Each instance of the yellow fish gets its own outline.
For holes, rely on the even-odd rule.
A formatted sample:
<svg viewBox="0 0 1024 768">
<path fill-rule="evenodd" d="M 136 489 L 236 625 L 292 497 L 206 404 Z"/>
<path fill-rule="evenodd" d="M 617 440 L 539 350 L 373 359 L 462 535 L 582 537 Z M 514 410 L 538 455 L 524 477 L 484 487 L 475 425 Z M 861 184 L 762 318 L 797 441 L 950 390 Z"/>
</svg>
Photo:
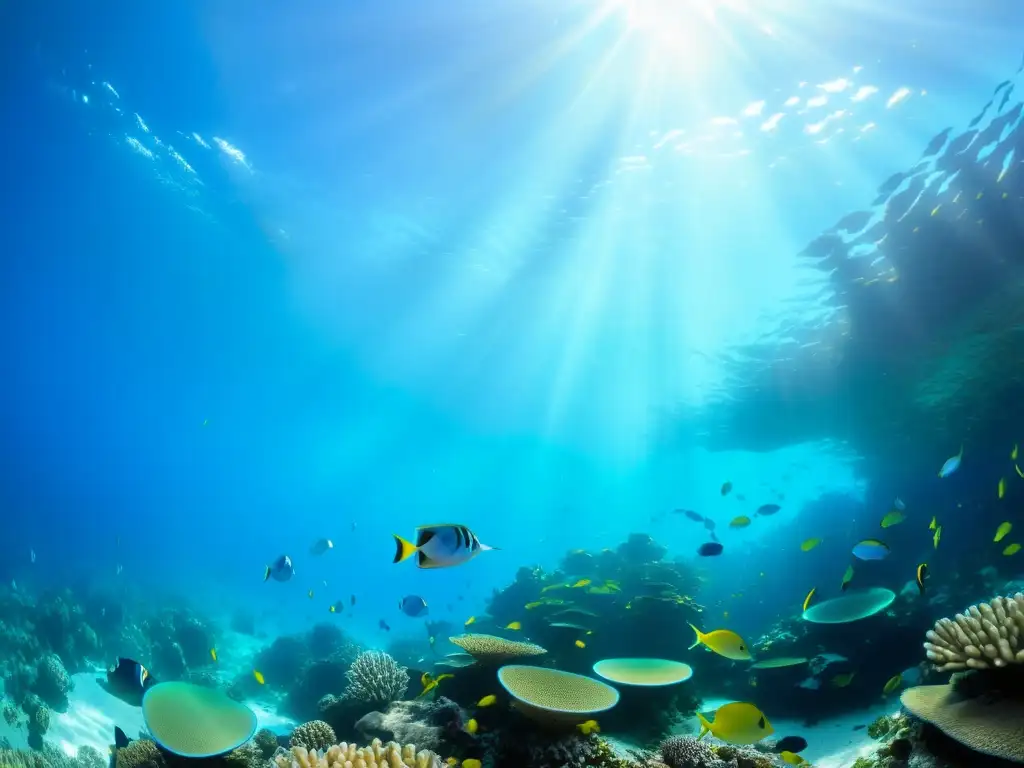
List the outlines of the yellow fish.
<svg viewBox="0 0 1024 768">
<path fill-rule="evenodd" d="M 1018 455 L 1018 445 L 1015 443 L 1011 452 L 1010 457 L 1012 461 L 1016 462 Z"/>
<path fill-rule="evenodd" d="M 1000 478 L 997 487 L 997 495 L 999 499 L 1003 499 L 1005 495 L 1006 489 L 1006 482 L 1005 478 Z"/>
<path fill-rule="evenodd" d="M 532 610 L 544 604 L 543 601 L 533 601 L 525 605 L 525 610 Z"/>
<path fill-rule="evenodd" d="M 575 643 L 576 647 L 582 649 L 586 647 L 586 644 L 581 640 L 576 640 Z"/>
<path fill-rule="evenodd" d="M 476 617 L 474 616 L 470 616 L 464 624 L 464 626 L 469 626 L 476 622 Z"/>
<path fill-rule="evenodd" d="M 740 515 L 732 519 L 729 524 L 729 527 L 734 528 L 743 528 L 749 526 L 752 522 L 750 517 L 744 515 Z"/>
<path fill-rule="evenodd" d="M 551 590 L 561 589 L 566 588 L 567 585 L 563 584 L 552 584 L 554 585 L 549 585 L 542 588 L 541 591 L 542 594 L 547 592 Z"/>
<path fill-rule="evenodd" d="M 465 724 L 465 729 L 470 735 L 476 734 L 479 728 L 478 724 L 476 719 L 471 719 Z"/>
<path fill-rule="evenodd" d="M 458 761 L 457 758 L 453 757 L 448 757 L 446 760 L 446 764 L 451 767 L 454 768 L 454 766 L 458 765 Z"/>
<path fill-rule="evenodd" d="M 600 733 L 600 728 L 598 722 L 592 719 L 576 725 L 583 735 L 588 735 L 591 733 Z"/>
<path fill-rule="evenodd" d="M 902 674 L 897 674 L 888 680 L 883 688 L 883 695 L 887 695 L 898 689 L 902 683 Z"/>
<path fill-rule="evenodd" d="M 1017 553 L 1021 550 L 1021 545 L 1018 543 L 1012 543 L 1004 549 L 1002 554 L 1005 556 L 1011 556 Z"/>
<path fill-rule="evenodd" d="M 810 551 L 816 547 L 822 542 L 822 538 L 810 538 L 801 543 L 801 550 L 805 552 Z"/>
<path fill-rule="evenodd" d="M 1007 535 L 1011 532 L 1013 525 L 1009 522 L 1003 522 L 998 527 L 993 541 L 997 543 L 999 542 Z"/>
<path fill-rule="evenodd" d="M 832 684 L 834 687 L 841 688 L 847 687 L 852 681 L 855 676 L 856 672 L 848 672 L 850 673 L 839 674 L 832 678 Z"/>
<path fill-rule="evenodd" d="M 482 764 L 480 760 L 473 758 L 463 760 L 462 764 L 462 768 L 482 768 Z"/>
<path fill-rule="evenodd" d="M 571 585 L 571 588 L 583 588 L 589 586 L 592 580 L 584 578 L 585 579 L 579 579 L 578 581 Z"/>
<path fill-rule="evenodd" d="M 218 659 L 216 648 L 211 648 L 210 650 L 210 654 L 213 661 L 217 663 Z"/>
<path fill-rule="evenodd" d="M 942 530 L 942 526 L 940 525 L 934 530 L 933 541 L 933 548 L 937 549 L 941 538 Z"/>
<path fill-rule="evenodd" d="M 802 606 L 802 611 L 806 612 L 811 603 L 816 591 L 816 586 L 809 591 L 804 600 Z"/>
<path fill-rule="evenodd" d="M 1014 466 L 1017 473 L 1020 478 L 1024 479 L 1024 473 L 1015 462 Z"/>
<path fill-rule="evenodd" d="M 786 763 L 792 765 L 804 765 L 807 761 L 798 754 L 788 751 L 783 751 L 779 753 L 779 757 Z"/>
<path fill-rule="evenodd" d="M 905 515 L 901 510 L 893 509 L 886 514 L 881 520 L 880 525 L 883 528 L 888 528 L 901 523 L 905 520 Z"/>
<path fill-rule="evenodd" d="M 849 565 L 846 570 L 843 577 L 841 585 L 841 590 L 844 591 L 846 590 L 854 575 L 854 569 L 852 565 Z"/>
<path fill-rule="evenodd" d="M 476 706 L 481 707 L 487 707 L 492 705 L 496 703 L 497 699 L 495 695 L 491 694 L 492 695 L 487 695 L 482 698 L 477 702 Z"/>
<path fill-rule="evenodd" d="M 750 660 L 752 657 L 746 644 L 740 636 L 734 632 L 723 629 L 715 630 L 709 633 L 703 633 L 695 626 L 690 624 L 696 636 L 695 642 L 691 645 L 690 650 L 702 644 L 714 652 L 726 658 L 734 660 Z"/>
<path fill-rule="evenodd" d="M 935 530 L 937 526 L 937 517 L 933 516 L 929 525 L 929 530 Z"/>
<path fill-rule="evenodd" d="M 739 745 L 753 744 L 773 734 L 774 730 L 762 712 L 752 703 L 734 702 L 721 706 L 716 710 L 714 722 L 710 722 L 700 713 L 696 713 L 702 728 L 698 740 L 710 733 L 717 739 Z"/>
<path fill-rule="evenodd" d="M 259 670 L 253 669 L 253 675 L 256 681 L 260 685 L 265 685 L 265 680 L 263 674 Z"/>
<path fill-rule="evenodd" d="M 505 628 L 507 630 L 513 630 L 517 631 L 521 629 L 521 623 L 517 621 L 513 621 L 506 625 Z"/>
</svg>

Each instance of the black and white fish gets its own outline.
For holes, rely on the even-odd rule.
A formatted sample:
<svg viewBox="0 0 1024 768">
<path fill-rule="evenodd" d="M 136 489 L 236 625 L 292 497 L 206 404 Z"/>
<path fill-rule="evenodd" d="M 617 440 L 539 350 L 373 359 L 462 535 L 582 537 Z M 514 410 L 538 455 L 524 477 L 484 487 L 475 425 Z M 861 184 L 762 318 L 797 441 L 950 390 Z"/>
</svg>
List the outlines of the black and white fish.
<svg viewBox="0 0 1024 768">
<path fill-rule="evenodd" d="M 97 681 L 107 692 L 132 706 L 141 706 L 142 698 L 146 690 L 156 684 L 155 680 L 141 663 L 125 657 L 118 657 L 114 667 L 108 670 L 105 679 L 99 677 Z"/>
<path fill-rule="evenodd" d="M 416 555 L 418 567 L 424 569 L 452 567 L 466 563 L 483 551 L 498 549 L 482 543 L 476 535 L 464 525 L 450 524 L 433 525 L 418 527 L 415 544 L 395 535 L 396 550 L 393 562 L 398 563 Z"/>
<path fill-rule="evenodd" d="M 271 564 L 266 566 L 265 571 L 264 582 L 271 578 L 279 582 L 285 582 L 291 579 L 294 574 L 294 569 L 291 558 L 286 555 L 282 555 Z"/>
</svg>

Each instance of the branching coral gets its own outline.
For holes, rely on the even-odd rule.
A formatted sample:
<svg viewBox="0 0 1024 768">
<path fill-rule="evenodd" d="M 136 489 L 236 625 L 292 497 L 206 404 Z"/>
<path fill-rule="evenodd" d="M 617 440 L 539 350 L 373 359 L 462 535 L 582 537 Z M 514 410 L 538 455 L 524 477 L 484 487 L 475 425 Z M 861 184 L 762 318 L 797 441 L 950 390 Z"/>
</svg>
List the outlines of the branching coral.
<svg viewBox="0 0 1024 768">
<path fill-rule="evenodd" d="M 300 747 L 310 750 L 325 751 L 337 741 L 334 729 L 327 723 L 321 720 L 312 720 L 297 727 L 292 734 L 289 744 L 290 747 Z"/>
<path fill-rule="evenodd" d="M 346 673 L 348 684 L 344 692 L 344 697 L 372 704 L 389 703 L 400 698 L 408 688 L 409 678 L 406 668 L 401 666 L 387 653 L 376 651 L 368 651 L 360 654 Z"/>
<path fill-rule="evenodd" d="M 970 607 L 965 614 L 957 614 L 953 619 L 941 618 L 926 635 L 927 641 L 924 645 L 928 659 L 941 671 L 1001 667 L 1014 663 L 1024 665 L 1024 592 L 1008 597 L 997 597 L 990 603 L 982 603 Z"/>
<path fill-rule="evenodd" d="M 375 738 L 369 747 L 359 748 L 355 745 L 344 742 L 331 747 L 322 754 L 299 747 L 292 747 L 290 756 L 282 755 L 274 759 L 279 768 L 440 768 L 442 760 L 435 754 L 425 750 L 417 752 L 415 746 L 410 744 L 402 746 L 392 742 L 385 745 Z"/>
<path fill-rule="evenodd" d="M 675 736 L 667 739 L 660 745 L 660 752 L 663 762 L 670 768 L 710 768 L 720 763 L 710 744 L 688 736 Z"/>
</svg>

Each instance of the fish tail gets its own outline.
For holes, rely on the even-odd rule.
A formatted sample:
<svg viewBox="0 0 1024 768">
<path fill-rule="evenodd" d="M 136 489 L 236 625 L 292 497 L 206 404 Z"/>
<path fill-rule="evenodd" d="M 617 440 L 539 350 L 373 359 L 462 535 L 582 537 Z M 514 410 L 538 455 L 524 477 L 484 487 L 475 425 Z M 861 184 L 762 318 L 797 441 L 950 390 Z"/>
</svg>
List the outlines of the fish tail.
<svg viewBox="0 0 1024 768">
<path fill-rule="evenodd" d="M 267 581 L 269 579 L 271 572 L 271 568 L 269 565 L 265 567 L 264 581 Z"/>
<path fill-rule="evenodd" d="M 690 626 L 693 630 L 695 632 L 696 638 L 692 645 L 687 649 L 690 650 L 700 645 L 703 641 L 703 636 L 701 632 L 697 627 L 690 623 Z"/>
<path fill-rule="evenodd" d="M 415 554 L 418 548 L 415 545 L 396 534 L 393 534 L 396 545 L 396 550 L 393 563 L 398 563 L 403 561 Z"/>
<path fill-rule="evenodd" d="M 711 732 L 711 724 L 702 714 L 698 712 L 697 715 L 701 728 L 698 740 L 702 739 L 706 735 Z"/>
</svg>

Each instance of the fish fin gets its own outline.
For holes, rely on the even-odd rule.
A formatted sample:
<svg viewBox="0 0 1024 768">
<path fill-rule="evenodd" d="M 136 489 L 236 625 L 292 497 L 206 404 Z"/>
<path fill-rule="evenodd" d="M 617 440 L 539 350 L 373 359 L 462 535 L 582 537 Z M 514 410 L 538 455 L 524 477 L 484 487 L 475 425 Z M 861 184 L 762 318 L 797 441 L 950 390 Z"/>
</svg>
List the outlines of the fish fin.
<svg viewBox="0 0 1024 768">
<path fill-rule="evenodd" d="M 690 650 L 700 645 L 703 641 L 703 636 L 701 632 L 697 627 L 690 623 L 690 626 L 693 630 L 695 632 L 696 638 L 692 645 L 687 649 Z"/>
<path fill-rule="evenodd" d="M 417 552 L 418 547 L 410 542 L 401 537 L 393 533 L 396 545 L 396 550 L 393 563 L 398 563 L 407 559 Z"/>
<path fill-rule="evenodd" d="M 711 732 L 711 724 L 702 714 L 698 712 L 697 714 L 701 727 L 700 733 L 697 740 L 701 740 L 706 735 Z"/>
<path fill-rule="evenodd" d="M 262 580 L 266 581 L 269 579 L 271 572 L 271 568 L 269 565 L 265 567 L 265 572 L 264 579 Z"/>
<path fill-rule="evenodd" d="M 130 744 L 131 740 L 119 726 L 115 726 L 114 731 L 114 746 L 118 749 L 126 747 Z"/>
<path fill-rule="evenodd" d="M 501 548 L 496 547 L 485 544 L 481 542 L 479 545 L 481 551 L 501 551 Z"/>
</svg>

